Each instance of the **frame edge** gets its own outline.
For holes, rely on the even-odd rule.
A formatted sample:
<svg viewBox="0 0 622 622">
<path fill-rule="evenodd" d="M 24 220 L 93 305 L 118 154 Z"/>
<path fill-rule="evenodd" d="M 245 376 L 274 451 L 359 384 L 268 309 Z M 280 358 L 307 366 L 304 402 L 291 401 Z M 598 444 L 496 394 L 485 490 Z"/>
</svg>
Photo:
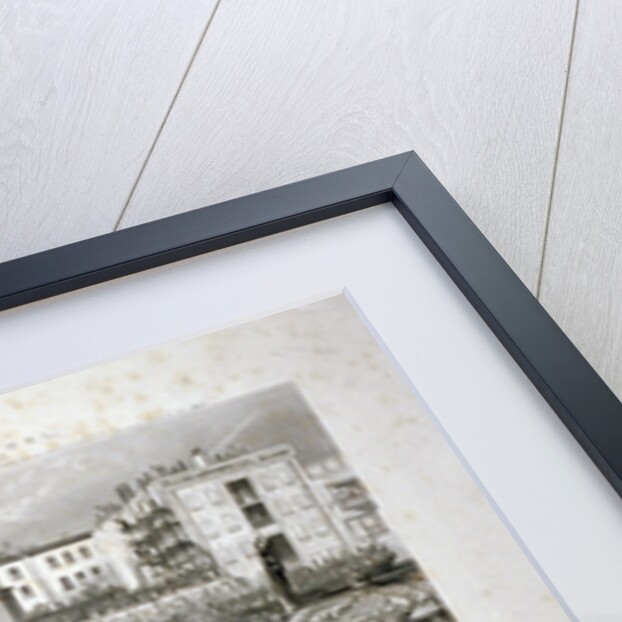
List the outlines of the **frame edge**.
<svg viewBox="0 0 622 622">
<path fill-rule="evenodd" d="M 622 497 L 622 453 L 618 445 L 622 438 L 622 404 L 561 329 L 418 156 L 413 152 L 396 180 L 393 189 L 393 202 L 398 210 L 546 401 L 618 494 Z"/>
<path fill-rule="evenodd" d="M 8 309 L 198 255 L 390 201 L 394 183 L 412 153 L 407 152 L 190 211 L 5 262 L 0 264 L 0 311 Z"/>
</svg>

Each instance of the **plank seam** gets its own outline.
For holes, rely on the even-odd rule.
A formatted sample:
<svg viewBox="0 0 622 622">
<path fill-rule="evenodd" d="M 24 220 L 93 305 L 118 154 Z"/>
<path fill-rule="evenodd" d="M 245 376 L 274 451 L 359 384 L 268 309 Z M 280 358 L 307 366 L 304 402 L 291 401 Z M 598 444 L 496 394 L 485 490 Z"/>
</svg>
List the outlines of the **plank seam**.
<svg viewBox="0 0 622 622">
<path fill-rule="evenodd" d="M 217 0 L 195 47 L 188 63 L 182 75 L 181 79 L 154 138 L 122 209 L 113 228 L 113 232 L 118 230 L 125 215 L 139 183 L 148 164 L 163 130 L 192 67 L 222 0 Z"/>
<path fill-rule="evenodd" d="M 540 298 L 547 246 L 553 201 L 557 175 L 562 135 L 566 111 L 571 68 L 575 43 L 580 1 L 576 0 L 570 43 L 564 87 L 563 91 L 561 108 L 555 150 L 551 181 L 543 230 L 539 267 L 535 289 L 535 296 L 539 301 Z"/>
</svg>

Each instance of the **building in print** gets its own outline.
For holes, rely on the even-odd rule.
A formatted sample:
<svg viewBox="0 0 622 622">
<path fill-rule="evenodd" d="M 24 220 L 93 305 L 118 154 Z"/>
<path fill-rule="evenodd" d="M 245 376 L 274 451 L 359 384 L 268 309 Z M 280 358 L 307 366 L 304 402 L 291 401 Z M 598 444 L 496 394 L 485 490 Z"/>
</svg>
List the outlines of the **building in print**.
<svg viewBox="0 0 622 622">
<path fill-rule="evenodd" d="M 332 618 L 350 622 L 451 622 L 455 621 L 422 571 L 383 520 L 373 499 L 293 386 L 287 384 L 228 404 L 206 417 L 201 411 L 159 421 L 92 444 L 72 447 L 55 456 L 11 468 L 16 477 L 5 476 L 5 482 L 42 481 L 25 506 L 14 513 L 26 517 L 24 533 L 15 520 L 1 535 L 7 544 L 0 544 L 0 622 L 175 622 L 197 620 L 204 622 L 321 622 Z M 73 494 L 61 482 L 79 487 Z"/>
<path fill-rule="evenodd" d="M 285 602 L 304 603 L 316 597 L 345 590 L 373 577 L 386 580 L 414 571 L 414 564 L 386 527 L 362 483 L 337 456 L 303 467 L 290 446 L 282 445 L 212 460 L 201 450 L 194 450 L 189 460 L 166 467 L 158 467 L 131 482 L 117 486 L 117 502 L 109 504 L 92 532 L 50 544 L 1 561 L 0 582 L 5 606 L 18 619 L 34 619 L 104 598 L 111 592 L 140 593 L 153 588 L 210 585 L 211 598 L 224 597 L 235 587 L 239 592 L 274 594 Z"/>
<path fill-rule="evenodd" d="M 0 587 L 5 608 L 15 613 L 16 617 L 32 617 L 39 613 L 52 609 L 63 609 L 83 600 L 92 598 L 107 587 L 118 583 L 118 578 L 114 572 L 111 558 L 102 554 L 95 545 L 92 534 L 81 534 L 73 537 L 51 543 L 34 550 L 2 560 L 0 567 Z"/>
<path fill-rule="evenodd" d="M 385 563 L 395 568 L 399 549 L 362 485 L 339 459 L 333 458 L 323 464 L 314 465 L 310 473 L 305 472 L 292 449 L 286 446 L 277 446 L 213 464 L 200 452 L 195 452 L 192 466 L 187 470 L 157 479 L 147 487 L 157 504 L 171 509 L 193 541 L 211 554 L 217 568 L 253 584 L 278 585 L 294 600 L 317 592 L 338 591 L 356 582 L 357 561 L 363 565 L 373 559 L 379 569 Z M 412 565 L 405 553 L 397 564 L 405 569 Z"/>
</svg>

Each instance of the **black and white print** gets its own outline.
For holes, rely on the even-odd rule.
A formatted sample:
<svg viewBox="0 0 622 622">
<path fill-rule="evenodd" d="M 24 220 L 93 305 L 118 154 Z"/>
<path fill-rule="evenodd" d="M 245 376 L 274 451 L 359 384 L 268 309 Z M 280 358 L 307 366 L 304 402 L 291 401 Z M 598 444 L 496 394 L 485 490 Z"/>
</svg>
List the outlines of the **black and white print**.
<svg viewBox="0 0 622 622">
<path fill-rule="evenodd" d="M 456 620 L 412 554 L 406 550 L 385 522 L 382 511 L 354 470 L 349 466 L 296 385 L 288 382 L 217 404 L 158 419 L 93 442 L 84 442 L 0 468 L 0 507 L 5 508 L 0 519 L 0 621 L 91 622 L 151 621 L 156 622 L 329 622 L 448 622 Z"/>
</svg>

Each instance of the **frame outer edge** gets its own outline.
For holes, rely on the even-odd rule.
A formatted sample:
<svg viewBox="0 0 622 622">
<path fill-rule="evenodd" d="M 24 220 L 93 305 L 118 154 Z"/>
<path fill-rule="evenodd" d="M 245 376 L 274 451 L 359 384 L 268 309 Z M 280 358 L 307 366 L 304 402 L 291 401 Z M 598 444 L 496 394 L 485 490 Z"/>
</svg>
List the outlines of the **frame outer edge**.
<svg viewBox="0 0 622 622">
<path fill-rule="evenodd" d="M 13 260 L 0 264 L 0 311 L 170 263 L 355 211 L 390 201 L 393 183 L 412 152 L 407 152 L 254 194 L 172 216 Z"/>
<path fill-rule="evenodd" d="M 393 202 L 398 210 L 486 323 L 620 496 L 622 496 L 622 453 L 619 444 L 622 439 L 622 404 L 532 294 L 417 155 L 413 152 L 397 178 L 393 188 Z"/>
</svg>

